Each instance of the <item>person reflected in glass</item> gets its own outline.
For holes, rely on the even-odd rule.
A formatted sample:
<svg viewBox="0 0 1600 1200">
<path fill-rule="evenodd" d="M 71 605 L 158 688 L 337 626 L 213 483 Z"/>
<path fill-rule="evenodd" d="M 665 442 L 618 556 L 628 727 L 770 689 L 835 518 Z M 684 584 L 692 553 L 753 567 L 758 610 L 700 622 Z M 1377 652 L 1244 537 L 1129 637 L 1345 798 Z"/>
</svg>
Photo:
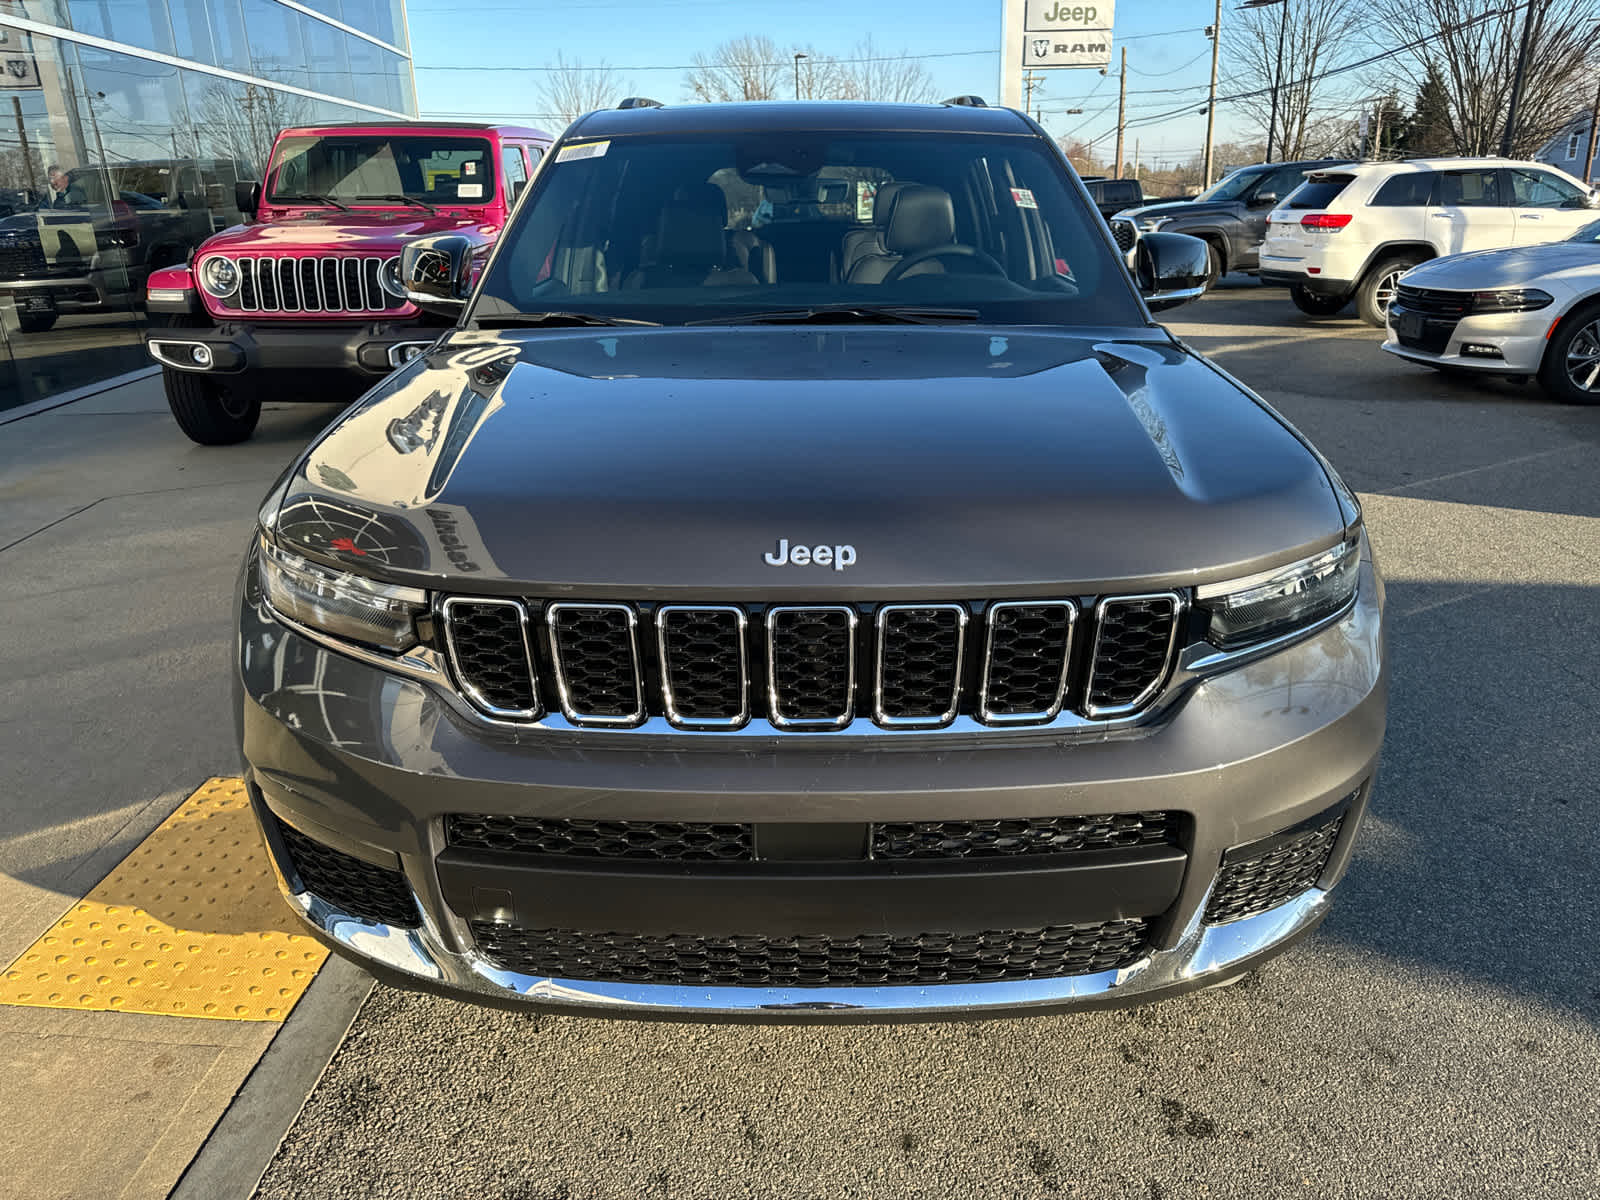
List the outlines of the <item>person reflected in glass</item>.
<svg viewBox="0 0 1600 1200">
<path fill-rule="evenodd" d="M 66 171 L 58 165 L 50 165 L 48 172 L 49 189 L 46 199 L 46 208 L 71 208 L 82 207 L 87 204 L 87 197 L 82 187 L 70 178 Z"/>
</svg>

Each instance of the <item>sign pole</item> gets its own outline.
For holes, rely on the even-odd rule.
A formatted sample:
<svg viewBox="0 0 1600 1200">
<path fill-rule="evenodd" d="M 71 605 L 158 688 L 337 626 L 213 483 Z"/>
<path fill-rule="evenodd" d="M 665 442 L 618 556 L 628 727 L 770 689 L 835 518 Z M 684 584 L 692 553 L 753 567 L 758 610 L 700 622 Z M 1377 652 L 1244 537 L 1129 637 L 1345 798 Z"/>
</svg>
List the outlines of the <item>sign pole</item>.
<svg viewBox="0 0 1600 1200">
<path fill-rule="evenodd" d="M 1127 62 L 1127 50 L 1125 46 L 1121 48 L 1121 63 L 1116 144 L 1116 158 L 1114 178 L 1119 179 L 1123 178 L 1123 160 L 1125 121 L 1126 82 Z"/>
<path fill-rule="evenodd" d="M 1214 169 L 1214 130 L 1220 44 L 1220 25 L 1222 6 L 1221 0 L 1216 0 L 1215 22 L 1211 31 L 1213 42 L 1209 98 L 1207 110 L 1206 141 L 1204 149 L 1202 190 L 1209 188 L 1212 182 Z"/>
</svg>

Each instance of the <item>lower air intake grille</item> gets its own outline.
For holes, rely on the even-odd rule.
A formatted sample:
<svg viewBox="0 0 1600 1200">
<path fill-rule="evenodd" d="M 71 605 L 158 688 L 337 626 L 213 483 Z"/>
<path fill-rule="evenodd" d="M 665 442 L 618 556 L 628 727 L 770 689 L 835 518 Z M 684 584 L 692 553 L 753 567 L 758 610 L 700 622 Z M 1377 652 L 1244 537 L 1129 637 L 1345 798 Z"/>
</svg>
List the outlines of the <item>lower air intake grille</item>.
<svg viewBox="0 0 1600 1200">
<path fill-rule="evenodd" d="M 1104 600 L 1097 608 L 1097 627 L 1087 695 L 1088 711 L 1093 715 L 1110 715 L 1137 709 L 1155 693 L 1165 678 L 1177 629 L 1179 602 L 1174 594 Z"/>
<path fill-rule="evenodd" d="M 1261 914 L 1303 893 L 1315 884 L 1325 868 L 1341 828 L 1345 813 L 1341 810 L 1336 816 L 1286 840 L 1274 836 L 1258 849 L 1252 846 L 1237 847 L 1226 853 L 1204 917 L 1209 924 L 1222 924 Z"/>
<path fill-rule="evenodd" d="M 398 871 L 369 863 L 322 844 L 279 821 L 278 827 L 296 873 L 306 890 L 343 912 L 367 920 L 405 928 L 416 928 L 420 922 L 415 900 L 404 876 Z"/>
<path fill-rule="evenodd" d="M 737 823 L 634 821 L 542 818 L 455 813 L 446 819 L 447 841 L 454 847 L 549 856 L 660 861 L 733 861 L 753 859 L 753 826 Z"/>
<path fill-rule="evenodd" d="M 1050 818 L 880 823 L 873 826 L 872 854 L 875 859 L 955 859 L 1056 854 L 1177 842 L 1177 817 L 1168 811 Z"/>
<path fill-rule="evenodd" d="M 698 986 L 825 987 L 950 984 L 1052 978 L 1093 973 L 1129 966 L 1145 955 L 1146 919 L 1127 919 L 1098 923 L 961 934 L 935 933 L 905 936 L 809 937 L 638 935 L 527 928 L 480 921 L 471 923 L 479 952 L 497 967 L 531 976 L 578 980 Z"/>
</svg>

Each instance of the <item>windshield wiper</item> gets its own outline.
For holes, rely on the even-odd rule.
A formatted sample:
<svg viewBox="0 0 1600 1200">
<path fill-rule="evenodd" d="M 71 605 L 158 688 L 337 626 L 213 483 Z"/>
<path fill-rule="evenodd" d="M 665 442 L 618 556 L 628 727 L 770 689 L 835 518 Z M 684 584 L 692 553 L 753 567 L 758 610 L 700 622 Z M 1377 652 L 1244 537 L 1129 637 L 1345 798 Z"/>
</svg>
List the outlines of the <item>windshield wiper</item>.
<svg viewBox="0 0 1600 1200">
<path fill-rule="evenodd" d="M 377 196 L 361 196 L 355 198 L 356 202 L 369 201 L 385 201 L 403 203 L 420 207 L 427 210 L 431 215 L 438 215 L 438 209 L 433 205 L 419 198 L 403 194 L 388 194 Z"/>
<path fill-rule="evenodd" d="M 288 196 L 277 196 L 272 199 L 272 203 L 318 203 L 334 207 L 342 211 L 349 211 L 349 206 L 328 196 L 317 194 L 299 194 Z"/>
<path fill-rule="evenodd" d="M 691 321 L 689 325 L 778 324 L 938 324 L 955 321 L 976 321 L 980 315 L 976 309 L 968 309 L 901 306 L 893 307 L 851 306 L 782 309 Z"/>
<path fill-rule="evenodd" d="M 478 316 L 473 323 L 476 327 L 485 329 L 502 328 L 573 326 L 642 326 L 659 327 L 659 322 L 573 311 L 551 311 L 538 313 L 504 314 Z"/>
</svg>

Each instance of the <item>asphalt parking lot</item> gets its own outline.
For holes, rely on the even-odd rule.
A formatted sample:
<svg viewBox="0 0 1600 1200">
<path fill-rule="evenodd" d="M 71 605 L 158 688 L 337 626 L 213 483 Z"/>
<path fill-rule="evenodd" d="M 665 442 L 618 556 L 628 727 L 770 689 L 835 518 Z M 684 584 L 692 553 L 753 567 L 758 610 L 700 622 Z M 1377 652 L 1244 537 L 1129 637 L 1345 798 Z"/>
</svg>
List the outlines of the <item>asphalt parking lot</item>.
<svg viewBox="0 0 1600 1200">
<path fill-rule="evenodd" d="M 287 1135 L 256 1194 L 276 1200 L 377 1195 L 532 1200 L 620 1196 L 945 1197 L 1587 1196 L 1600 1193 L 1600 954 L 1593 941 L 1600 855 L 1600 410 L 1556 407 L 1534 387 L 1452 382 L 1379 353 L 1379 333 L 1348 317 L 1317 321 L 1299 315 L 1282 292 L 1232 281 L 1173 317 L 1171 327 L 1271 401 L 1314 440 L 1362 496 L 1389 591 L 1393 682 L 1390 733 L 1371 817 L 1330 919 L 1311 939 L 1238 986 L 1129 1011 L 935 1025 L 772 1027 L 602 1021 L 502 1012 L 375 987 Z M 274 467 L 311 436 L 332 410 L 273 409 L 255 441 L 232 452 L 186 448 L 161 412 L 119 413 L 107 403 L 102 419 L 126 421 L 126 440 L 83 462 L 70 456 L 71 419 L 0 427 L 0 467 L 0 595 L 23 629 L 61 619 L 62 595 L 82 607 L 73 633 L 5 641 L 10 682 L 0 677 L 0 769 L 32 825 L 0 843 L 0 899 L 25 915 L 99 877 L 206 776 L 231 770 L 224 658 L 236 554 Z M 136 647 L 95 627 L 79 573 L 133 540 L 151 564 L 134 578 L 91 578 L 144 617 Z M 180 477 L 188 526 L 150 529 L 149 512 Z M 86 472 L 112 502 L 67 503 L 61 472 Z M 311 1007 L 291 1018 L 279 1038 L 332 1018 Z"/>
</svg>

